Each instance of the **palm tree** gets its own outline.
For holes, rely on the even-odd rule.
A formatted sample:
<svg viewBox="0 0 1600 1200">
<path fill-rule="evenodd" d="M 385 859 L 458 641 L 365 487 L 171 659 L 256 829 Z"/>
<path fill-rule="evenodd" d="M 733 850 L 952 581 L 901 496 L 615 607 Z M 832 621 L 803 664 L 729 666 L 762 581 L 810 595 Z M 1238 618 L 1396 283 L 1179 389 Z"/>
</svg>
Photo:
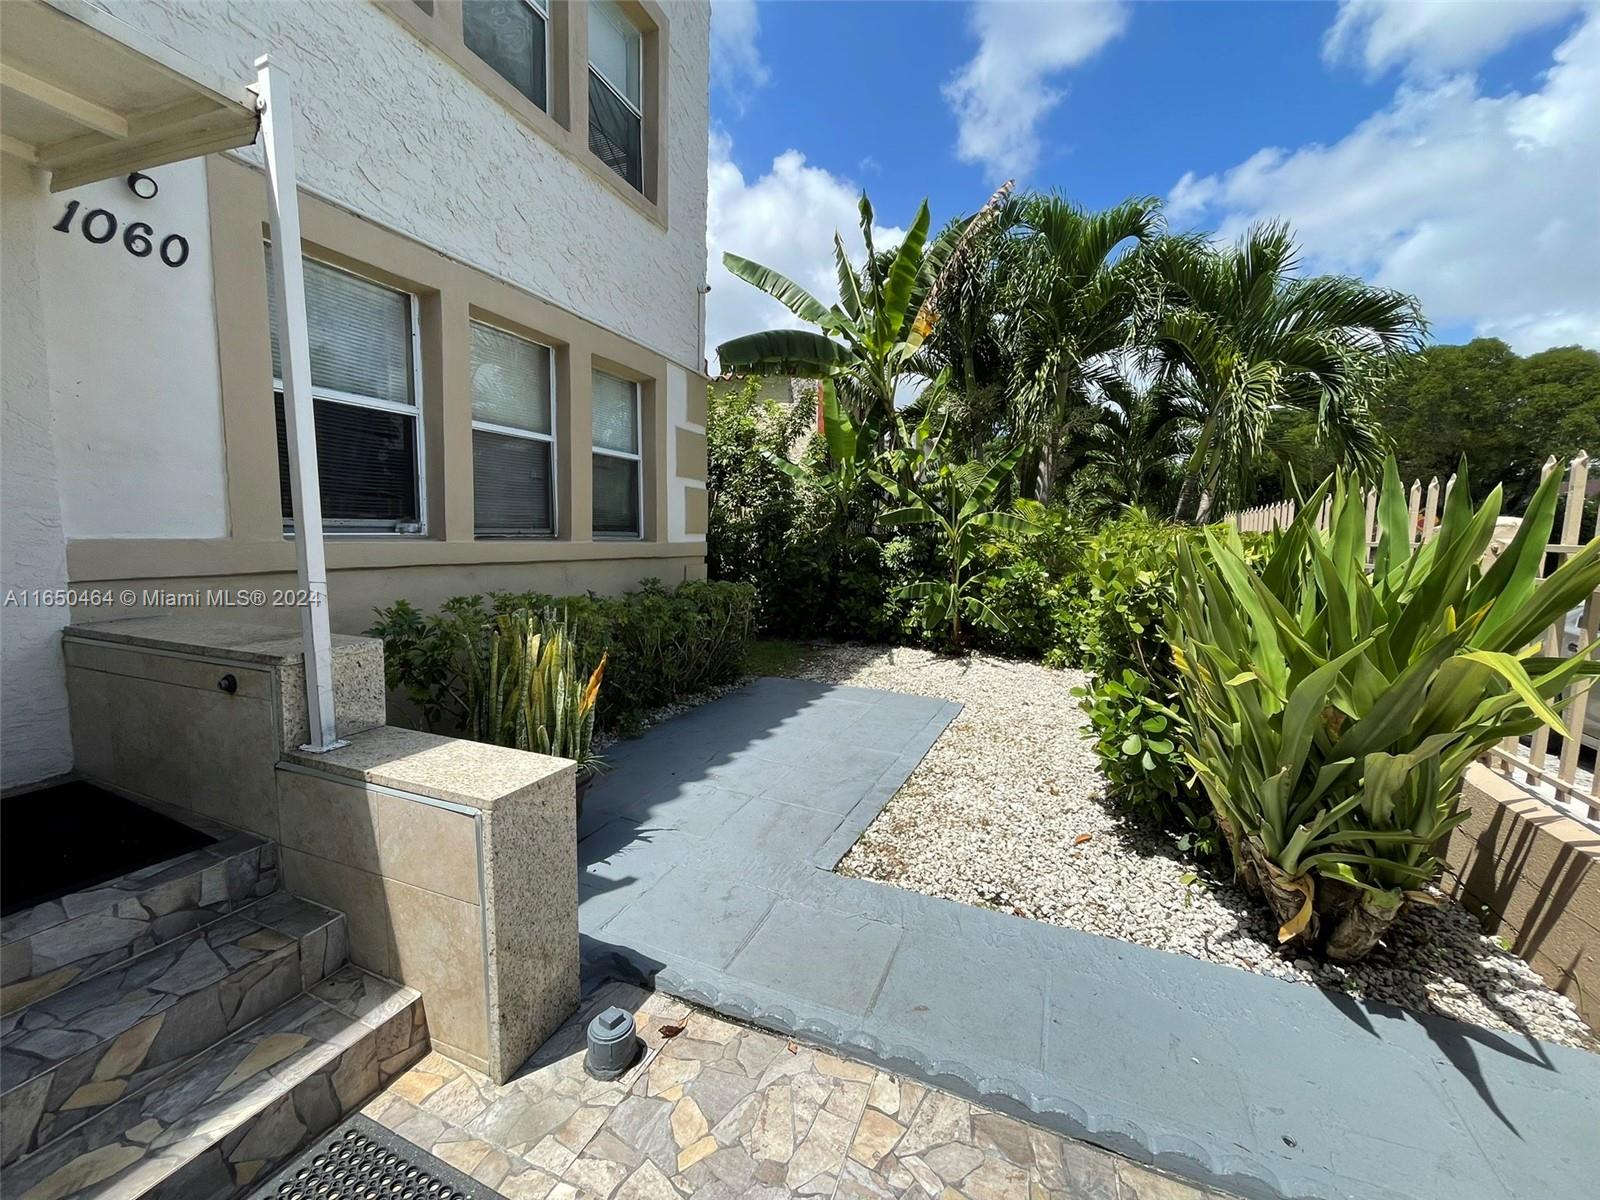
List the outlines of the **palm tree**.
<svg viewBox="0 0 1600 1200">
<path fill-rule="evenodd" d="M 1142 386 L 1120 377 L 1101 384 L 1099 408 L 1071 483 L 1072 509 L 1086 515 L 1103 516 L 1128 505 L 1160 512 L 1171 511 L 1175 502 L 1180 470 L 1185 459 L 1191 422 L 1183 404 L 1159 383 Z"/>
<path fill-rule="evenodd" d="M 1055 477 L 1066 469 L 1061 450 L 1091 425 L 1095 392 L 1115 375 L 1111 357 L 1129 344 L 1145 277 L 1137 250 L 1159 231 L 1159 202 L 1153 198 L 1133 199 L 1101 212 L 1089 212 L 1055 195 L 1032 195 L 1021 200 L 1018 221 L 1024 247 L 1017 273 L 1012 336 L 1013 369 L 1011 422 L 1027 451 L 1025 491 L 1048 500 Z"/>
<path fill-rule="evenodd" d="M 911 364 L 913 373 L 928 380 L 943 380 L 942 387 L 926 389 L 917 404 L 937 403 L 946 417 L 945 436 L 949 442 L 978 457 L 986 444 L 1010 436 L 1010 384 L 1014 374 L 1011 331 L 1015 284 L 1026 245 L 1016 232 L 1023 202 L 1012 200 L 996 210 L 993 220 L 970 238 L 962 254 L 951 258 L 944 269 L 941 317 Z"/>
<path fill-rule="evenodd" d="M 1274 413 L 1285 408 L 1316 414 L 1318 438 L 1346 469 L 1369 470 L 1381 459 L 1381 433 L 1368 411 L 1368 399 L 1392 362 L 1419 346 L 1427 327 L 1415 298 L 1344 276 L 1296 277 L 1297 251 L 1287 225 L 1272 223 L 1253 226 L 1235 246 L 1222 249 L 1196 236 L 1162 238 L 1149 247 L 1148 256 L 1165 289 L 1153 325 L 1151 347 L 1164 384 L 1194 411 L 1195 433 L 1176 513 L 1181 518 L 1199 517 L 1206 505 L 1233 504 L 1250 493 Z"/>
</svg>

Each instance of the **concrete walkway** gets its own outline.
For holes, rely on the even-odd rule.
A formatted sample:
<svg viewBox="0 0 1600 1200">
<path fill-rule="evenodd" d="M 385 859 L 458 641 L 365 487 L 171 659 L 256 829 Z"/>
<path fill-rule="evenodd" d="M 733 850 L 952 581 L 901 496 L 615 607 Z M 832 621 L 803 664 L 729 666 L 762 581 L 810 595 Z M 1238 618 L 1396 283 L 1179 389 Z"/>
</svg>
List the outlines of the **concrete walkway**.
<svg viewBox="0 0 1600 1200">
<path fill-rule="evenodd" d="M 592 787 L 580 827 L 580 922 L 588 978 L 652 978 L 659 989 L 773 1029 L 803 1034 L 862 1058 L 1137 1159 L 1243 1195 L 1457 1200 L 1590 1197 L 1600 1166 L 1600 1056 L 1350 998 L 1117 941 L 833 874 L 832 866 L 898 788 L 959 708 L 939 700 L 793 680 L 764 679 L 612 749 L 613 770 Z"/>
</svg>

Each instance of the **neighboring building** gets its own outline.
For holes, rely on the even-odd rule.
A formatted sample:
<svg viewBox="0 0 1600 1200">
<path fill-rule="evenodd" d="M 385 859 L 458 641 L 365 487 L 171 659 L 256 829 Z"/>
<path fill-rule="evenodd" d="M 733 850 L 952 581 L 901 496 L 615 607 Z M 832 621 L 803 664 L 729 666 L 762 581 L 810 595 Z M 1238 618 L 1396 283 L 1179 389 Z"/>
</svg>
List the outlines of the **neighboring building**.
<svg viewBox="0 0 1600 1200">
<path fill-rule="evenodd" d="M 799 406 L 814 413 L 810 428 L 802 432 L 790 447 L 790 454 L 798 454 L 809 439 L 811 432 L 824 433 L 822 407 L 819 380 L 786 376 L 751 376 L 726 373 L 711 381 L 710 388 L 720 397 L 737 393 L 753 378 L 757 382 L 757 397 L 791 410 Z"/>
<path fill-rule="evenodd" d="M 377 606 L 404 596 L 425 609 L 454 594 L 502 589 L 616 592 L 651 576 L 670 582 L 705 576 L 705 391 L 701 339 L 705 262 L 709 12 L 707 3 L 397 0 L 391 3 L 186 4 L 146 0 L 100 5 L 138 33 L 225 78 L 248 84 L 262 52 L 292 81 L 320 469 L 334 629 L 361 631 Z M 59 632 L 66 623 L 159 610 L 162 593 L 295 585 L 281 403 L 273 404 L 278 353 L 269 323 L 266 205 L 259 146 L 150 169 L 157 193 L 145 199 L 120 177 L 56 193 L 9 131 L 3 158 L 4 589 L 100 589 L 110 604 L 8 606 L 3 615 L 5 784 L 28 782 L 72 767 Z M 293 625 L 294 609 L 235 614 Z"/>
</svg>

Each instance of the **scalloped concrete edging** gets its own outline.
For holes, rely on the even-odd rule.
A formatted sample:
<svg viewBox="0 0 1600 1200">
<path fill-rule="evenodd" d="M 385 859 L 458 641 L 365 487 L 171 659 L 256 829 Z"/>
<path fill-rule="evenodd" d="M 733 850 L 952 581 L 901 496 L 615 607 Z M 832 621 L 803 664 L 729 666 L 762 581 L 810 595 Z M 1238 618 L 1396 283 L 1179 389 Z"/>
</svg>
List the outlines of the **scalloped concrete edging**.
<svg viewBox="0 0 1600 1200">
<path fill-rule="evenodd" d="M 736 1018 L 813 1041 L 1207 1185 L 1250 1197 L 1311 1196 L 1364 1200 L 1585 1198 L 1600 1170 L 1600 1056 L 1321 991 L 1148 948 L 834 874 L 831 868 L 898 788 L 959 709 L 941 700 L 795 680 L 762 680 L 613 748 L 614 771 L 593 786 L 580 827 L 580 927 L 588 982 L 629 977 Z"/>
</svg>

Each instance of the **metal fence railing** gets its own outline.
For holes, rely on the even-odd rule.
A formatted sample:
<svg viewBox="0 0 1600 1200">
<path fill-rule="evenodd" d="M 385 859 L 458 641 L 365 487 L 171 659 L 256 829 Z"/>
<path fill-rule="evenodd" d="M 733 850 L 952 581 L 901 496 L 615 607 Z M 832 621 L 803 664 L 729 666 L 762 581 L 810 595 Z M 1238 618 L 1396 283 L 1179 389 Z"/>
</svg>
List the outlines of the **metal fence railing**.
<svg viewBox="0 0 1600 1200">
<path fill-rule="evenodd" d="M 1600 702 L 1591 714 L 1588 680 L 1571 688 L 1561 703 L 1562 718 L 1572 736 L 1562 740 L 1546 725 L 1523 739 L 1508 739 L 1490 751 L 1486 759 L 1493 768 L 1564 813 L 1600 825 L 1600 793 L 1596 787 L 1596 754 L 1600 747 Z M 1590 458 L 1584 451 L 1568 463 L 1556 527 L 1559 540 L 1547 544 L 1540 575 L 1550 571 L 1600 533 L 1600 512 L 1585 522 L 1585 502 L 1589 494 Z M 1544 637 L 1544 654 L 1561 656 L 1590 652 L 1600 623 L 1600 594 L 1597 590 L 1581 606 L 1550 627 Z M 1414 481 L 1409 490 L 1408 507 L 1414 546 L 1432 538 L 1456 477 L 1446 480 Z M 1285 526 L 1296 517 L 1296 502 L 1287 500 L 1244 510 L 1223 519 L 1243 532 L 1266 532 Z M 1369 548 L 1377 545 L 1377 489 L 1365 496 L 1366 529 Z M 1510 528 L 1500 529 L 1489 552 L 1497 555 L 1513 533 Z M 1318 528 L 1326 530 L 1332 502 L 1325 502 L 1317 517 Z M 1562 469 L 1553 455 L 1543 465 L 1541 478 Z"/>
</svg>

